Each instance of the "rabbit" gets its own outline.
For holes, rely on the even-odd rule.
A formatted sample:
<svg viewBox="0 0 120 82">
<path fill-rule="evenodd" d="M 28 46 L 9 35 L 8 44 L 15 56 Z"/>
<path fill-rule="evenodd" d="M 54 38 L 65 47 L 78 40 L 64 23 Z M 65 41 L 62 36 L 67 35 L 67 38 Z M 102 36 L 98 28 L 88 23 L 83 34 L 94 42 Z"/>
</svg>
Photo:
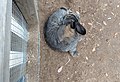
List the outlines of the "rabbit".
<svg viewBox="0 0 120 82">
<path fill-rule="evenodd" d="M 48 19 L 46 23 L 45 22 L 44 32 L 44 36 L 45 40 L 49 47 L 53 49 L 53 50 L 57 50 L 63 52 L 69 52 L 71 55 L 72 56 L 74 57 L 79 55 L 79 54 L 76 48 L 78 43 L 80 39 L 81 34 L 82 35 L 85 35 L 86 33 L 86 29 L 80 24 L 78 20 L 80 19 L 80 17 L 78 13 L 75 13 L 65 7 L 62 7 L 60 8 L 54 12 L 53 13 Z M 67 25 L 69 25 L 70 23 L 71 28 L 75 30 L 73 31 L 75 31 L 73 36 L 72 37 L 68 37 L 62 38 L 62 37 L 64 33 L 64 31 Z"/>
</svg>

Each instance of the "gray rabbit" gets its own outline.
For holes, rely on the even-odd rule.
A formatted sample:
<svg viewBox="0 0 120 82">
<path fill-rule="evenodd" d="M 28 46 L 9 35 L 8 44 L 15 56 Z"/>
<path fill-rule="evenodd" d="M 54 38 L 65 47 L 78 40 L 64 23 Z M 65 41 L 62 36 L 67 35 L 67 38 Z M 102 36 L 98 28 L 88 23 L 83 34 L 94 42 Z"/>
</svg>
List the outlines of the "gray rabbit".
<svg viewBox="0 0 120 82">
<path fill-rule="evenodd" d="M 86 29 L 79 23 L 79 19 L 80 17 L 78 13 L 75 13 L 71 11 L 71 10 L 64 7 L 62 7 L 57 10 L 50 16 L 45 24 L 44 31 L 44 35 L 46 43 L 53 49 L 56 50 L 64 52 L 68 52 L 74 57 L 79 55 L 78 51 L 76 49 L 78 43 L 80 39 L 81 34 L 82 35 L 85 35 L 86 33 Z M 68 37 L 62 38 L 62 37 L 64 33 L 64 31 L 67 25 L 70 25 L 73 30 L 74 28 L 74 32 L 75 31 L 73 36 L 72 37 Z"/>
</svg>

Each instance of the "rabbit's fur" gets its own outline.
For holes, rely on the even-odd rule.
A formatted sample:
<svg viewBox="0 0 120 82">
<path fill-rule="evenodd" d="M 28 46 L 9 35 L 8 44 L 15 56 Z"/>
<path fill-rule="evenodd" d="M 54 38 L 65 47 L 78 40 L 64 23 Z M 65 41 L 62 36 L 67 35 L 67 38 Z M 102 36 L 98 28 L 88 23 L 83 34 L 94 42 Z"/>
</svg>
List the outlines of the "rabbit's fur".
<svg viewBox="0 0 120 82">
<path fill-rule="evenodd" d="M 80 36 L 85 34 L 82 34 L 78 33 L 75 29 L 78 23 L 80 22 L 78 22 L 79 18 L 79 15 L 64 7 L 62 7 L 57 10 L 50 16 L 45 24 L 44 31 L 44 35 L 46 43 L 53 49 L 56 50 L 64 52 L 69 52 L 73 57 L 79 55 L 79 54 L 76 49 L 78 43 L 80 39 Z M 68 37 L 62 38 L 63 34 L 64 36 L 64 31 L 66 27 L 69 24 L 71 24 L 71 28 L 73 28 L 74 30 L 75 31 L 73 36 L 72 37 Z M 84 28 L 83 26 L 82 28 Z M 86 34 L 86 31 L 85 32 Z"/>
</svg>

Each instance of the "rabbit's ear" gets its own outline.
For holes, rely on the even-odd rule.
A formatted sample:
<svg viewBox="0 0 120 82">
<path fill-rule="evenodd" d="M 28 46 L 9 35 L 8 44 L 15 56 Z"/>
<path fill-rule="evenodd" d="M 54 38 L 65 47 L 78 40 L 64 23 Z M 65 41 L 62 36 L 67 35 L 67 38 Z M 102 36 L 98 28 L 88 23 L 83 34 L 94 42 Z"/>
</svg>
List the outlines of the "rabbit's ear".
<svg viewBox="0 0 120 82">
<path fill-rule="evenodd" d="M 65 11 L 69 10 L 67 8 L 63 6 L 64 7 L 59 8 L 65 10 Z"/>
<path fill-rule="evenodd" d="M 84 35 L 86 34 L 86 30 L 79 22 L 75 22 L 75 29 L 79 34 Z"/>
<path fill-rule="evenodd" d="M 75 29 L 75 22 L 72 22 L 70 25 L 71 28 L 74 29 Z"/>
</svg>

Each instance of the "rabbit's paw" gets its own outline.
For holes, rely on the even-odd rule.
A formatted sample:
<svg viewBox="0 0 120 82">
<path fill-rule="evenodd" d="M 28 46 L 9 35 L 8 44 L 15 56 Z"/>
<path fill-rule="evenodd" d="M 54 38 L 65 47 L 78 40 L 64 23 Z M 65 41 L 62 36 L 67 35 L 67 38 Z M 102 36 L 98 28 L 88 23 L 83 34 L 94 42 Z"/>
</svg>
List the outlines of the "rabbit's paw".
<svg viewBox="0 0 120 82">
<path fill-rule="evenodd" d="M 80 55 L 81 54 L 77 51 L 70 51 L 70 53 L 72 57 L 76 57 Z"/>
</svg>

